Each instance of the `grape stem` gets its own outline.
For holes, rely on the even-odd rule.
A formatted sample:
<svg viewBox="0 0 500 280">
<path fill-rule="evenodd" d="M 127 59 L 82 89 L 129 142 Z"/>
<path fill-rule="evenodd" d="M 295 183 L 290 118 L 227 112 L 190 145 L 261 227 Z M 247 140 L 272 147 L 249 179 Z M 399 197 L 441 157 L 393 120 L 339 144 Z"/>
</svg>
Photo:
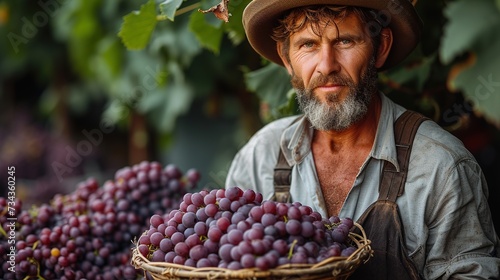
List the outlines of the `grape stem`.
<svg viewBox="0 0 500 280">
<path fill-rule="evenodd" d="M 28 211 L 31 217 L 33 218 L 37 218 L 38 214 L 38 210 L 36 206 L 34 205 L 33 204 L 30 210 L 28 210 Z"/>
<path fill-rule="evenodd" d="M 178 16 L 196 9 L 200 7 L 200 3 L 199 2 L 182 8 L 177 10 L 174 15 L 174 16 Z M 169 18 L 165 15 L 157 15 L 157 21 L 164 21 L 168 19 Z"/>
<path fill-rule="evenodd" d="M 36 240 L 38 241 L 35 241 L 32 247 L 33 250 L 35 250 L 40 242 L 40 240 Z"/>
<path fill-rule="evenodd" d="M 37 277 L 38 277 L 37 279 L 41 280 L 45 280 L 45 278 L 43 278 L 40 274 L 40 266 L 39 262 L 35 260 L 36 259 L 30 257 L 29 259 L 28 257 L 28 261 L 31 263 L 36 265 L 37 267 Z M 32 277 L 29 275 L 27 276 L 22 280 L 28 280 Z"/>
<path fill-rule="evenodd" d="M 8 236 L 4 229 L 2 228 L 4 227 L 0 227 L 0 233 L 6 237 L 4 238 L 8 238 Z"/>
<path fill-rule="evenodd" d="M 297 239 L 294 239 L 290 247 L 288 255 L 288 259 L 291 259 L 292 258 L 294 246 L 297 244 Z"/>
<path fill-rule="evenodd" d="M 6 237 L 7 239 L 8 237 L 8 236 L 6 232 L 3 228 L 4 227 L 0 227 L 0 233 Z M 5 207 L 0 214 L 0 216 L 4 216 L 7 212 L 8 211 L 8 207 Z"/>
</svg>

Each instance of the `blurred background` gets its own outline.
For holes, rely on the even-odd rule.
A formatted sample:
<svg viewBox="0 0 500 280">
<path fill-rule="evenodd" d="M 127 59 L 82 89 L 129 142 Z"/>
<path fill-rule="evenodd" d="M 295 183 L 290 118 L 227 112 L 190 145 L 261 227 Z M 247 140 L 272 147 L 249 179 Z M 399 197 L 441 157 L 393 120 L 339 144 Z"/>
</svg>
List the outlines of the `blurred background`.
<svg viewBox="0 0 500 280">
<path fill-rule="evenodd" d="M 16 167 L 17 196 L 29 205 L 49 201 L 55 194 L 72 192 L 78 182 L 92 176 L 102 181 L 112 178 L 117 169 L 144 161 L 158 161 L 163 164 L 174 163 L 184 171 L 195 167 L 202 175 L 199 188 L 222 188 L 232 157 L 254 132 L 273 119 L 296 113 L 296 106 L 283 69 L 260 58 L 247 44 L 241 24 L 241 13 L 248 0 L 222 1 L 161 1 L 43 0 L 37 1 L 15 0 L 0 0 L 0 158 L 0 180 L 6 182 L 7 166 Z M 500 0 L 471 0 L 440 1 L 420 0 L 415 4 L 425 25 L 422 42 L 407 60 L 395 69 L 380 74 L 380 88 L 394 101 L 428 116 L 462 140 L 481 165 L 489 185 L 490 204 L 498 232 L 500 216 L 498 205 L 500 182 L 500 87 Z M 197 9 L 208 9 L 218 4 L 227 5 L 230 15 L 227 23 L 208 13 L 201 13 Z M 381 15 L 389 19 L 393 11 L 389 9 Z M 2 197 L 6 190 L 2 185 Z"/>
</svg>

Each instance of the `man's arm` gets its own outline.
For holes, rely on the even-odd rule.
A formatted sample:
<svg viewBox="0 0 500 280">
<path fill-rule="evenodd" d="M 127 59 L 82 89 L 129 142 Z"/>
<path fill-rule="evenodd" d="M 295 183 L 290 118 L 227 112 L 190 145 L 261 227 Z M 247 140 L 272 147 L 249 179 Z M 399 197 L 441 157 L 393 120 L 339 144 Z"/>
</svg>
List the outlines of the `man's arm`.
<svg viewBox="0 0 500 280">
<path fill-rule="evenodd" d="M 487 200 L 488 192 L 487 185 L 481 170 L 476 161 L 471 158 L 463 158 L 450 168 L 448 172 L 444 174 L 442 184 L 436 187 L 437 192 L 433 202 L 434 206 L 427 215 L 431 218 L 428 222 L 427 257 L 424 272 L 426 279 L 498 279 L 500 272 L 500 258 L 498 258 L 499 240 L 495 232 Z"/>
</svg>

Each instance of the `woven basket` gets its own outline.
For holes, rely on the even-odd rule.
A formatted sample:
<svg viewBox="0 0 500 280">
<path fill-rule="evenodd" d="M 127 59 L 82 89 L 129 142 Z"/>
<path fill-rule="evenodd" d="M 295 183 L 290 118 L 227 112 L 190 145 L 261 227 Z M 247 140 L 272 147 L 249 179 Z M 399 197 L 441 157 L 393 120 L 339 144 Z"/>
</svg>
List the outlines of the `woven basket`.
<svg viewBox="0 0 500 280">
<path fill-rule="evenodd" d="M 352 232 L 348 236 L 357 249 L 353 254 L 348 257 L 332 257 L 316 264 L 287 264 L 265 271 L 260 270 L 256 268 L 235 270 L 214 267 L 198 268 L 164 262 L 151 262 L 143 256 L 134 247 L 131 263 L 137 268 L 143 269 L 145 273 L 150 274 L 154 280 L 184 279 L 250 279 L 254 280 L 261 279 L 299 279 L 303 280 L 314 279 L 328 279 L 341 280 L 346 279 L 361 265 L 369 260 L 373 253 L 370 244 L 363 229 L 358 223 L 353 224 L 359 229 L 361 234 L 357 234 Z"/>
</svg>

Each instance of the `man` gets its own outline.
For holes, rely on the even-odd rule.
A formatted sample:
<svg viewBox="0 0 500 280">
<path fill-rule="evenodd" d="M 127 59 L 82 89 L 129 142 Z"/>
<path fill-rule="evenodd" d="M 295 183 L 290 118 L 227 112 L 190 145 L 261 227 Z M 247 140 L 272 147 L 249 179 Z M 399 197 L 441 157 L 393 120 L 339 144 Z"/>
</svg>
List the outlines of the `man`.
<svg viewBox="0 0 500 280">
<path fill-rule="evenodd" d="M 292 166 L 290 191 L 291 200 L 311 206 L 325 217 L 333 215 L 358 219 L 363 218 L 363 226 L 370 227 L 368 239 L 376 240 L 372 245 L 387 249 L 384 257 L 377 252 L 354 279 L 498 279 L 500 267 L 500 242 L 493 226 L 487 200 L 487 186 L 480 167 L 460 141 L 431 121 L 422 122 L 415 135 L 402 192 L 395 195 L 396 215 L 386 216 L 376 211 L 368 215 L 371 225 L 366 222 L 364 212 L 377 201 L 387 201 L 379 193 L 384 164 L 390 164 L 397 172 L 403 168 L 398 161 L 394 124 L 405 110 L 377 91 L 377 71 L 388 69 L 400 62 L 412 51 L 419 41 L 422 24 L 412 4 L 406 0 L 349 0 L 253 0 L 244 11 L 243 22 L 249 42 L 258 53 L 288 70 L 300 107 L 304 114 L 302 118 L 290 117 L 272 122 L 255 134 L 236 156 L 230 168 L 226 185 L 253 189 L 263 194 L 265 199 L 273 199 L 275 192 L 273 178 L 278 156 L 282 153 L 285 163 Z"/>
</svg>

